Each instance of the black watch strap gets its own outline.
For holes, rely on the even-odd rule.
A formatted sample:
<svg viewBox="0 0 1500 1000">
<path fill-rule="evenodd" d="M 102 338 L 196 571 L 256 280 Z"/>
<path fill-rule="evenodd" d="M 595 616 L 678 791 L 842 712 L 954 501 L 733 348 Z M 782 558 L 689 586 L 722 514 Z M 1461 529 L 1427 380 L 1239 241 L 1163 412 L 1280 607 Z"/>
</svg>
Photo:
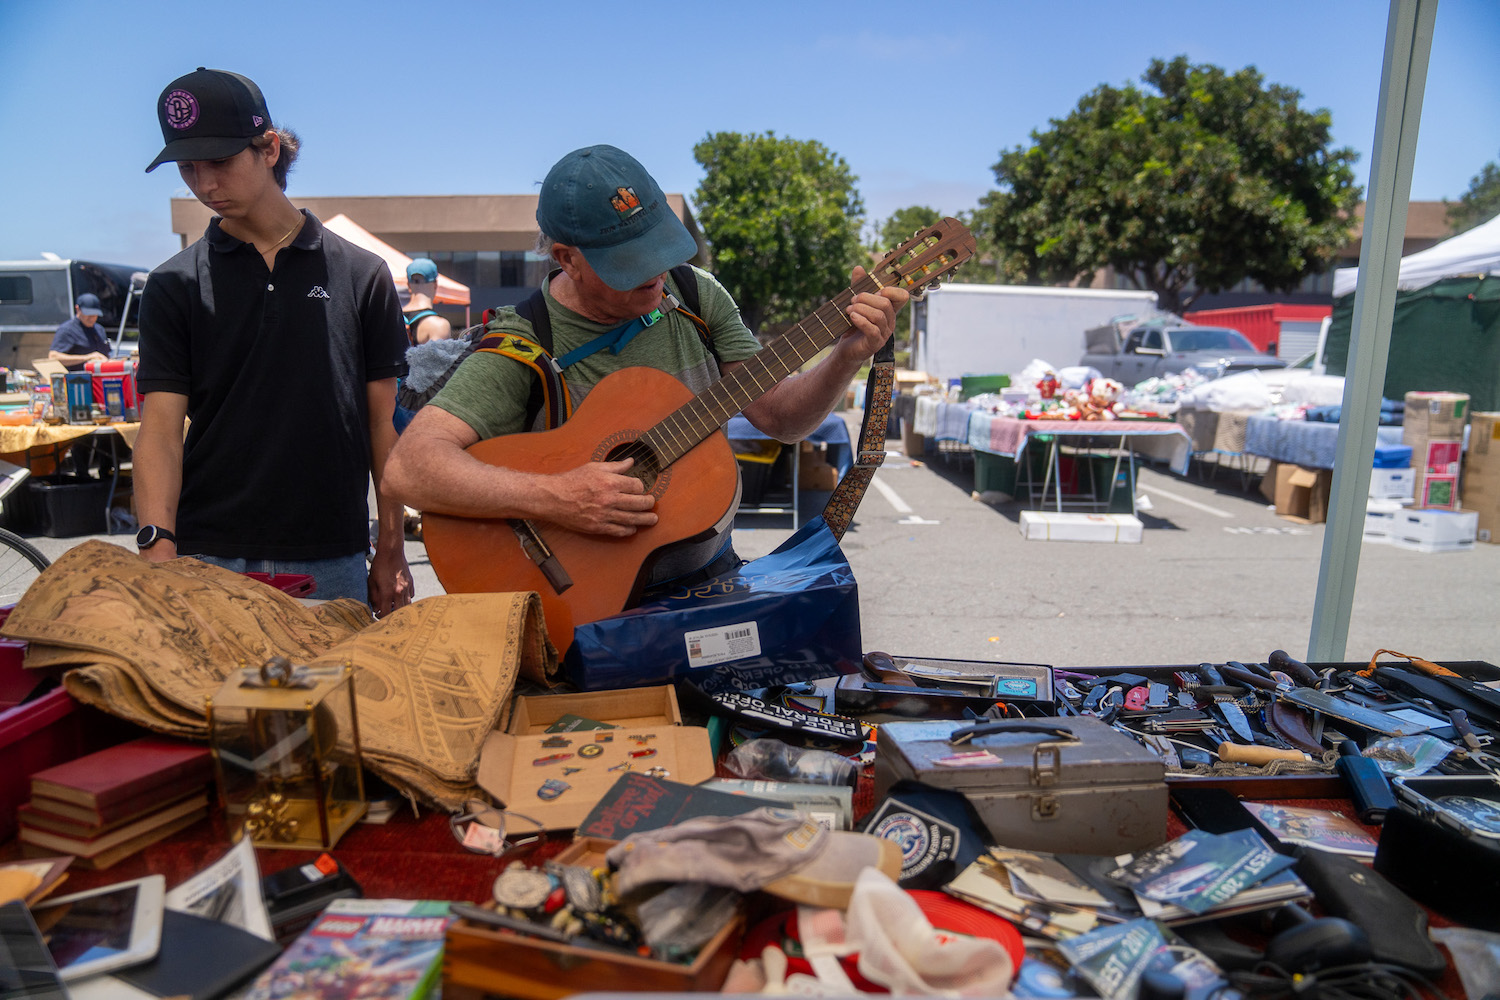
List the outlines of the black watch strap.
<svg viewBox="0 0 1500 1000">
<path fill-rule="evenodd" d="M 140 529 L 136 536 L 137 549 L 146 549 L 163 540 L 171 542 L 175 544 L 177 540 L 175 535 L 171 530 L 148 524 Z"/>
</svg>

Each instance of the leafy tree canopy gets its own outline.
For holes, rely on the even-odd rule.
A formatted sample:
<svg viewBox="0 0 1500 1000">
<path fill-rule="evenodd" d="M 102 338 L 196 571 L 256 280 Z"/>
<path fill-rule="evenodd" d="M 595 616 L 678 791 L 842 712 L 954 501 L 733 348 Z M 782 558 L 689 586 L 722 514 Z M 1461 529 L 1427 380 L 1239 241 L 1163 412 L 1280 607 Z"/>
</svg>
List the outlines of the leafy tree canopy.
<svg viewBox="0 0 1500 1000">
<path fill-rule="evenodd" d="M 747 325 L 758 332 L 763 325 L 794 322 L 848 285 L 849 270 L 862 261 L 859 234 L 864 208 L 847 163 L 818 142 L 779 137 L 769 131 L 763 135 L 722 132 L 709 135 L 694 147 L 694 158 L 706 171 L 695 195 L 698 218 L 711 245 L 716 275 L 736 299 Z"/>
<path fill-rule="evenodd" d="M 1298 90 L 1265 82 L 1252 66 L 1231 74 L 1213 65 L 1192 65 L 1182 55 L 1169 62 L 1154 59 L 1142 78 L 1148 89 L 1102 85 L 1083 97 L 1071 114 L 1032 134 L 1033 145 L 1005 151 L 993 168 L 999 189 L 983 197 L 975 221 L 994 248 L 1000 270 L 1012 280 L 1049 283 L 1082 280 L 1107 265 L 1138 287 L 1156 291 L 1162 308 L 1181 312 L 1203 291 L 1219 291 L 1249 276 L 1269 289 L 1292 290 L 1306 272 L 1324 269 L 1351 235 L 1350 219 L 1363 191 L 1353 183 L 1354 150 L 1329 148 L 1331 120 L 1328 110 L 1303 111 Z"/>
<path fill-rule="evenodd" d="M 1500 166 L 1495 162 L 1490 162 L 1481 169 L 1480 173 L 1471 179 L 1469 190 L 1455 203 L 1446 202 L 1448 222 L 1454 227 L 1455 233 L 1463 232 L 1500 215 Z"/>
</svg>

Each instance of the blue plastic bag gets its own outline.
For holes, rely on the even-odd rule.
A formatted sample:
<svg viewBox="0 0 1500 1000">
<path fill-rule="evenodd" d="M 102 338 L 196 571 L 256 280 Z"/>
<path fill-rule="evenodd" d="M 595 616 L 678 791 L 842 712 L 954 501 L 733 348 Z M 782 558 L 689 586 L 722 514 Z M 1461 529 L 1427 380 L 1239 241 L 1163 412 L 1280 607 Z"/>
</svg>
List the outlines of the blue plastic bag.
<svg viewBox="0 0 1500 1000">
<path fill-rule="evenodd" d="M 862 657 L 857 587 L 846 557 L 822 517 L 809 521 L 775 551 L 728 573 L 606 619 L 575 627 L 574 642 L 565 659 L 566 678 L 583 691 L 669 683 L 678 678 L 690 679 L 706 690 L 750 690 L 855 672 Z"/>
</svg>

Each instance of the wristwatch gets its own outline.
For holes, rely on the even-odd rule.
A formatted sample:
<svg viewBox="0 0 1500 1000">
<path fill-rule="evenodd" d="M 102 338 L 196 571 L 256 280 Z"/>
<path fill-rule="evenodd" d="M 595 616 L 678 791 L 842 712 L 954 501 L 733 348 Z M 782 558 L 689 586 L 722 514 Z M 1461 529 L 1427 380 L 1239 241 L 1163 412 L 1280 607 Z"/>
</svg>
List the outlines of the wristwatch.
<svg viewBox="0 0 1500 1000">
<path fill-rule="evenodd" d="M 177 540 L 175 534 L 169 530 L 155 525 L 148 524 L 140 529 L 136 536 L 136 542 L 139 550 L 144 550 L 163 540 L 169 541 L 175 544 Z"/>
</svg>

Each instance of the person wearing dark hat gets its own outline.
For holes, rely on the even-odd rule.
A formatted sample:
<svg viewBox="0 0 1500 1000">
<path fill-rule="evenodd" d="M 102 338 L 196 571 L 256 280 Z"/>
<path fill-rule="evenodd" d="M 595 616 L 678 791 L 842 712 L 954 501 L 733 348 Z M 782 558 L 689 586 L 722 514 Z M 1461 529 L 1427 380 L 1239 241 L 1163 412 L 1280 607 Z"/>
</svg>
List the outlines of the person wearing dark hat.
<svg viewBox="0 0 1500 1000">
<path fill-rule="evenodd" d="M 672 270 L 698 254 L 698 244 L 674 212 L 656 181 L 634 157 L 612 146 L 598 145 L 571 151 L 553 166 L 542 185 L 536 216 L 540 231 L 537 249 L 557 265 L 542 289 L 557 358 L 575 407 L 606 376 L 625 367 L 650 366 L 674 375 L 695 393 L 702 393 L 761 348 L 728 292 L 706 271 L 691 269 L 700 307 L 692 318 L 676 307 L 685 299 Z M 657 522 L 653 499 L 628 472 L 631 460 L 589 462 L 552 475 L 488 465 L 464 451 L 478 440 L 537 428 L 539 420 L 527 418 L 534 371 L 509 357 L 480 350 L 469 357 L 405 430 L 389 461 L 381 490 L 415 509 L 473 518 L 538 518 L 584 533 L 623 538 Z M 893 332 L 896 310 L 908 299 L 905 290 L 889 288 L 856 296 L 847 314 L 853 327 L 818 364 L 773 386 L 743 411 L 752 424 L 772 438 L 793 443 L 815 430 L 844 394 L 852 378 Z M 710 538 L 677 548 L 654 562 L 652 584 L 728 569 L 738 562 L 729 545 L 732 509 Z M 487 331 L 534 337 L 532 325 L 512 307 L 499 310 Z M 703 320 L 707 333 L 701 338 L 692 319 Z"/>
<path fill-rule="evenodd" d="M 415 346 L 434 340 L 450 339 L 452 334 L 451 323 L 434 309 L 434 299 L 438 285 L 438 272 L 435 262 L 428 258 L 416 258 L 407 266 L 406 271 L 409 299 L 403 311 L 409 345 Z"/>
<path fill-rule="evenodd" d="M 311 574 L 318 598 L 347 597 L 369 602 L 378 616 L 410 603 L 412 591 L 399 506 L 378 500 L 378 538 L 369 564 L 368 493 L 371 473 L 378 481 L 395 435 L 392 419 L 397 378 L 405 373 L 405 337 L 395 285 L 384 260 L 338 237 L 285 197 L 287 174 L 299 150 L 296 134 L 274 124 L 258 85 L 240 74 L 201 68 L 168 84 L 156 107 L 165 146 L 146 170 L 173 161 L 192 194 L 216 214 L 203 237 L 152 272 L 141 298 L 139 388 L 143 396 L 142 425 L 134 447 L 135 496 L 142 526 L 136 541 L 144 558 L 158 561 L 189 554 L 237 571 Z"/>
<path fill-rule="evenodd" d="M 98 322 L 102 312 L 100 301 L 93 293 L 84 293 L 78 296 L 75 306 L 75 316 L 58 327 L 53 336 L 48 355 L 50 360 L 61 362 L 69 371 L 82 371 L 87 362 L 108 360 L 109 344 Z"/>
</svg>

